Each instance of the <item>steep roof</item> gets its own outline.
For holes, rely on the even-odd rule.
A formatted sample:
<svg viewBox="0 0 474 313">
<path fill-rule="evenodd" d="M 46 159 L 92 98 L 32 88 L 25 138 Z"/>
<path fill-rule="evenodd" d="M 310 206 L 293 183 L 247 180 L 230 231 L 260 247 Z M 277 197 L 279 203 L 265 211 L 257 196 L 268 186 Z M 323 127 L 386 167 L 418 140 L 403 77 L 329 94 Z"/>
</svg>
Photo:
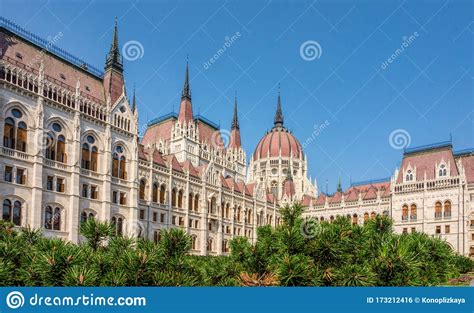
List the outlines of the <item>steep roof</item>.
<svg viewBox="0 0 474 313">
<path fill-rule="evenodd" d="M 436 173 L 437 167 L 443 160 L 446 164 L 450 164 L 450 171 L 452 176 L 457 176 L 458 172 L 455 161 L 453 156 L 451 144 L 441 143 L 443 144 L 435 144 L 419 148 L 413 148 L 408 151 L 404 155 L 397 179 L 397 183 L 403 183 L 403 174 L 411 165 L 411 168 L 416 169 L 416 180 L 418 181 L 423 180 L 426 172 L 426 179 L 430 180 L 436 178 Z"/>
</svg>

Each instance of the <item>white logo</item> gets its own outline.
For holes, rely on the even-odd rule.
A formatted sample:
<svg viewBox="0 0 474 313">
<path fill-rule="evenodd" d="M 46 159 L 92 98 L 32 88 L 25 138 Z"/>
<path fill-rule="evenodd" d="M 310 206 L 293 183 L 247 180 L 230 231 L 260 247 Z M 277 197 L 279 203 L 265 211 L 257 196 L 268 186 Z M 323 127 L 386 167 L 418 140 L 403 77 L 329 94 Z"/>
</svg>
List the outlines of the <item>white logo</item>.
<svg viewBox="0 0 474 313">
<path fill-rule="evenodd" d="M 411 137 L 409 133 L 404 129 L 397 129 L 393 131 L 392 131 L 390 135 L 389 136 L 389 142 L 392 148 L 397 149 L 404 149 L 410 145 L 411 141 Z"/>
<path fill-rule="evenodd" d="M 308 239 L 314 238 L 315 237 L 321 233 L 321 226 L 318 222 L 318 221 L 313 218 L 309 218 L 302 223 L 300 227 L 300 232 L 302 236 Z"/>
<path fill-rule="evenodd" d="M 130 61 L 134 61 L 143 57 L 144 55 L 144 48 L 142 44 L 140 42 L 132 40 L 133 41 L 130 41 L 126 42 L 122 48 L 122 53 L 124 58 Z"/>
<path fill-rule="evenodd" d="M 312 40 L 309 40 L 301 44 L 300 49 L 300 55 L 303 60 L 308 61 L 312 61 L 321 57 L 322 53 L 322 49 L 320 44 L 316 41 Z"/>
<path fill-rule="evenodd" d="M 16 309 L 23 306 L 24 304 L 24 297 L 22 293 L 17 291 L 13 291 L 9 293 L 6 298 L 6 303 L 8 307 L 12 309 Z"/>
</svg>

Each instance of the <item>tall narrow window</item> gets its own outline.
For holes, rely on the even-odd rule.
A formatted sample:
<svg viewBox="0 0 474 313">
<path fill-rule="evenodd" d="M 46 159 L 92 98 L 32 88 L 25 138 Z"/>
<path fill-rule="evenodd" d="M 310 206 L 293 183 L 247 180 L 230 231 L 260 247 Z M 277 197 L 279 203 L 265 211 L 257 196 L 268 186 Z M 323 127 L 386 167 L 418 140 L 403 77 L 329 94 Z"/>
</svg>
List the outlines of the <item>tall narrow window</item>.
<svg viewBox="0 0 474 313">
<path fill-rule="evenodd" d="M 199 210 L 199 194 L 196 194 L 194 197 L 194 208 L 193 206 L 194 211 L 198 212 Z"/>
<path fill-rule="evenodd" d="M 158 184 L 156 183 L 154 183 L 152 189 L 152 201 L 156 203 L 158 202 L 159 193 L 158 190 L 159 190 L 158 188 Z"/>
<path fill-rule="evenodd" d="M 444 217 L 451 217 L 451 202 L 449 201 L 445 201 L 444 206 Z"/>
<path fill-rule="evenodd" d="M 56 230 L 60 230 L 61 228 L 61 211 L 59 207 L 54 208 L 48 205 L 45 209 L 44 222 L 44 227 L 45 229 Z"/>
<path fill-rule="evenodd" d="M 117 145 L 113 154 L 112 175 L 119 178 L 123 179 L 127 179 L 126 166 L 126 159 L 124 155 L 125 150 L 124 149 L 121 145 Z"/>
<path fill-rule="evenodd" d="M 161 204 L 165 204 L 166 194 L 166 190 L 165 185 L 161 185 L 160 188 L 160 202 Z"/>
<path fill-rule="evenodd" d="M 53 123 L 51 126 L 51 130 L 48 132 L 47 137 L 46 158 L 57 161 L 63 163 L 67 163 L 66 144 L 66 139 L 64 135 L 64 131 L 62 126 L 58 123 Z"/>
<path fill-rule="evenodd" d="M 408 209 L 408 205 L 404 205 L 402 208 L 402 221 L 407 221 L 408 219 L 409 212 Z"/>
<path fill-rule="evenodd" d="M 2 219 L 6 221 L 11 221 L 12 214 L 11 214 L 12 209 L 12 205 L 10 200 L 7 199 L 3 201 Z"/>
<path fill-rule="evenodd" d="M 27 124 L 25 123 L 23 113 L 18 109 L 14 108 L 9 112 L 7 112 L 7 115 L 12 115 L 5 119 L 4 124 L 4 129 L 3 146 L 7 148 L 14 149 L 24 152 L 26 152 L 27 140 Z"/>
<path fill-rule="evenodd" d="M 410 220 L 416 221 L 417 217 L 417 208 L 416 204 L 412 204 L 410 208 Z"/>
<path fill-rule="evenodd" d="M 9 166 L 5 166 L 4 180 L 8 182 L 12 182 L 13 178 L 13 168 Z"/>
<path fill-rule="evenodd" d="M 146 199 L 145 198 L 145 192 L 146 184 L 144 180 L 142 180 L 144 179 L 140 180 L 139 191 L 139 198 L 142 200 Z"/>
<path fill-rule="evenodd" d="M 82 143 L 82 148 L 81 167 L 85 169 L 93 171 L 97 171 L 98 155 L 98 150 L 96 146 L 95 145 L 95 139 L 93 136 L 89 135 L 86 138 L 86 142 Z M 117 171 L 117 175 L 113 175 L 118 177 L 118 172 Z"/>
<path fill-rule="evenodd" d="M 441 218 L 442 216 L 442 206 L 441 201 L 440 203 L 439 201 L 435 203 L 435 218 Z"/>
</svg>

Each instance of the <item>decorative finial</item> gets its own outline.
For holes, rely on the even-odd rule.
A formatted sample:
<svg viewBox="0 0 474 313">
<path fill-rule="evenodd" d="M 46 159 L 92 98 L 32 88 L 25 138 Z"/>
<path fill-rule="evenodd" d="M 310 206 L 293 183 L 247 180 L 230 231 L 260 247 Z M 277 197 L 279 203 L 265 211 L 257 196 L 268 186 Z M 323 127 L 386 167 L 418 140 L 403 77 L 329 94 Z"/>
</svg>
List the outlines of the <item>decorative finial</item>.
<svg viewBox="0 0 474 313">
<path fill-rule="evenodd" d="M 135 112 L 136 108 L 136 92 L 135 85 L 134 83 L 133 91 L 132 106 L 132 112 Z"/>
<path fill-rule="evenodd" d="M 231 129 L 239 129 L 238 115 L 237 106 L 237 92 L 236 90 L 235 95 L 234 110 L 233 114 L 233 118 L 232 122 Z"/>
<path fill-rule="evenodd" d="M 110 49 L 106 59 L 105 71 L 112 68 L 121 71 L 123 71 L 123 59 L 120 54 L 119 48 L 118 37 L 118 20 L 116 16 L 115 18 L 114 33 Z"/>
<path fill-rule="evenodd" d="M 337 191 L 338 192 L 342 192 L 341 177 L 339 176 L 338 184 Z"/>
<path fill-rule="evenodd" d="M 186 68 L 185 79 L 183 88 L 182 93 L 182 100 L 185 99 L 191 101 L 191 92 L 189 82 L 189 70 L 188 59 L 188 55 L 187 57 L 186 64 Z"/>
<path fill-rule="evenodd" d="M 274 120 L 274 126 L 277 127 L 283 127 L 283 124 L 284 120 L 282 111 L 281 106 L 280 86 L 280 82 L 278 85 L 278 94 L 277 109 Z"/>
</svg>

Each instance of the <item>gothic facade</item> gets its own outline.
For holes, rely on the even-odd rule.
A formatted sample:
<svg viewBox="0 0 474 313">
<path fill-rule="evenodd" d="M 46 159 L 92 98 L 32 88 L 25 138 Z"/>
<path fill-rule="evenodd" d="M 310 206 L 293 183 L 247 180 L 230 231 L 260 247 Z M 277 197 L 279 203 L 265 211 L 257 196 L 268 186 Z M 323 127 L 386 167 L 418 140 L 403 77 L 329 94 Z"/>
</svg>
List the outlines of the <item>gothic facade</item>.
<svg viewBox="0 0 474 313">
<path fill-rule="evenodd" d="M 161 228 L 181 227 L 192 236 L 192 253 L 203 255 L 226 254 L 229 250 L 229 240 L 236 236 L 245 236 L 254 242 L 257 227 L 263 225 L 277 226 L 280 222 L 278 208 L 286 203 L 300 202 L 307 208 L 304 215 L 330 221 L 338 215 L 350 216 L 354 223 L 361 223 L 377 214 L 392 215 L 397 232 L 423 231 L 446 239 L 455 250 L 467 255 L 474 252 L 474 156 L 472 151 L 454 152 L 450 143 L 406 151 L 400 169 L 388 180 L 353 185 L 346 191 L 339 189 L 333 196 L 318 192 L 316 181 L 308 178 L 307 159 L 299 141 L 284 125 L 281 99 L 278 93 L 274 126 L 261 138 L 247 165 L 247 156 L 242 146 L 236 98 L 229 132 L 203 116 L 194 114 L 187 65 L 178 113 L 171 113 L 150 121 L 142 137 L 138 136 L 138 113 L 134 93 L 130 100 L 127 95 L 116 25 L 103 72 L 0 17 L 0 128 L 3 138 L 0 154 L 0 201 L 2 205 L 1 218 L 19 226 L 29 226 L 41 229 L 46 236 L 57 237 L 74 242 L 83 240 L 77 231 L 81 221 L 91 218 L 112 222 L 118 234 L 144 237 L 158 242 Z"/>
</svg>

